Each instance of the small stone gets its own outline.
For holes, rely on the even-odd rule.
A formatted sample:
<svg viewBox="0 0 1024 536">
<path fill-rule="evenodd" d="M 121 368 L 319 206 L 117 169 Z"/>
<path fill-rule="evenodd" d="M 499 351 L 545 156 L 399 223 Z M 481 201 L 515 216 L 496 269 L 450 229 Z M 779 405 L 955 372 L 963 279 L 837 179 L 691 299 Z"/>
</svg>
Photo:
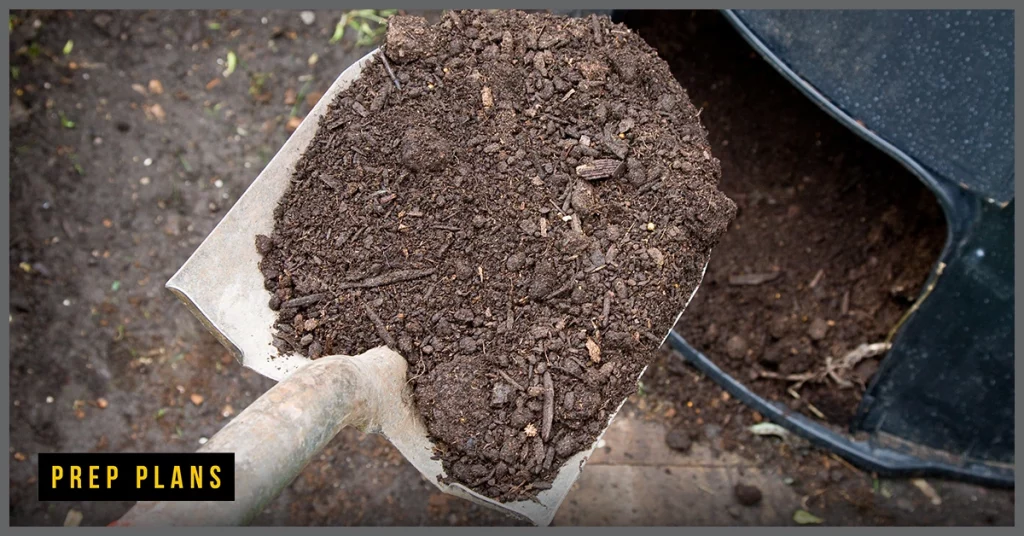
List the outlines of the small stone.
<svg viewBox="0 0 1024 536">
<path fill-rule="evenodd" d="M 477 345 L 476 340 L 471 337 L 464 337 L 459 341 L 459 346 L 462 351 L 466 353 L 475 353 Z"/>
<path fill-rule="evenodd" d="M 808 329 L 808 334 L 812 340 L 819 341 L 826 337 L 829 326 L 825 320 L 816 317 L 812 320 Z"/>
<path fill-rule="evenodd" d="M 779 315 L 772 320 L 769 326 L 769 334 L 776 339 L 782 339 L 787 334 L 789 326 L 789 318 L 784 315 Z"/>
<path fill-rule="evenodd" d="M 498 407 L 505 405 L 508 401 L 509 397 L 513 392 L 513 388 L 510 385 L 500 382 L 495 384 L 492 390 L 491 406 Z"/>
<path fill-rule="evenodd" d="M 754 506 L 761 502 L 762 498 L 762 493 L 759 487 L 747 485 L 740 483 L 735 486 L 734 491 L 734 495 L 739 503 L 744 506 Z"/>
<path fill-rule="evenodd" d="M 734 360 L 741 360 L 746 354 L 748 349 L 748 345 L 745 339 L 739 335 L 733 335 L 727 340 L 725 348 L 728 356 Z"/>
<path fill-rule="evenodd" d="M 689 452 L 692 446 L 692 441 L 688 433 L 678 429 L 670 430 L 666 435 L 666 444 L 671 448 L 680 452 L 686 453 Z"/>
<path fill-rule="evenodd" d="M 315 21 L 316 17 L 314 12 L 310 11 L 302 11 L 300 14 L 300 18 L 305 25 L 312 25 Z"/>
<path fill-rule="evenodd" d="M 96 405 L 101 409 L 106 409 L 109 405 L 108 401 L 104 398 L 98 398 L 96 401 Z"/>
</svg>

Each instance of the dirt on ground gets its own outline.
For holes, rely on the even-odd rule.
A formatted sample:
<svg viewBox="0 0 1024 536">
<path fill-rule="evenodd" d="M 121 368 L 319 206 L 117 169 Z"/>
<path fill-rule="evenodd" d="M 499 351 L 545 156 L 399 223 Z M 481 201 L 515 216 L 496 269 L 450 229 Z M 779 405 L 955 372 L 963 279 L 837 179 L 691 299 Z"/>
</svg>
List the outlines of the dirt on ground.
<svg viewBox="0 0 1024 536">
<path fill-rule="evenodd" d="M 342 13 L 318 11 L 309 25 L 296 11 L 181 11 L 12 12 L 11 65 L 10 331 L 10 513 L 12 525 L 60 525 L 66 522 L 104 526 L 124 514 L 130 503 L 41 503 L 37 501 L 37 453 L 55 451 L 192 451 L 273 384 L 240 366 L 163 286 L 287 139 L 289 130 L 343 69 L 370 50 L 350 28 L 339 42 L 330 43 Z M 737 219 L 713 253 L 708 276 L 729 249 L 731 235 L 761 224 L 746 217 L 755 198 L 766 208 L 810 169 L 834 169 L 836 184 L 855 186 L 871 169 L 891 169 L 889 188 L 916 180 L 827 117 L 762 61 L 716 12 L 649 12 L 627 21 L 666 58 L 698 109 L 723 172 L 720 187 L 740 205 Z M 928 484 L 942 499 L 938 505 L 909 481 L 878 479 L 849 467 L 822 451 L 746 431 L 759 418 L 674 357 L 659 356 L 643 379 L 642 394 L 628 401 L 622 417 L 634 414 L 668 425 L 676 444 L 728 448 L 778 474 L 806 497 L 806 509 L 830 525 L 1013 525 L 1014 493 L 929 479 Z M 255 521 L 256 525 L 515 525 L 515 520 L 437 491 L 383 438 L 345 429 Z M 797 279 L 809 281 L 824 267 L 820 285 L 829 280 L 828 258 L 820 258 Z M 707 308 L 699 291 L 685 319 Z M 763 185 L 744 182 L 747 174 L 764 179 Z M 844 153 L 842 165 L 821 163 Z M 748 336 L 721 324 L 720 332 Z M 883 294 L 892 285 L 878 278 Z"/>
<path fill-rule="evenodd" d="M 735 205 L 715 188 L 720 172 L 693 106 L 667 67 L 641 38 L 605 17 L 574 18 L 521 12 L 449 11 L 437 26 L 418 16 L 390 19 L 383 54 L 327 109 L 275 213 L 273 236 L 256 237 L 271 308 L 279 312 L 275 345 L 283 353 L 296 351 L 309 357 L 356 354 L 387 344 L 407 358 L 413 393 L 449 479 L 503 501 L 521 500 L 549 487 L 564 462 L 594 443 L 611 415 L 636 388 L 636 382 L 678 314 L 696 289 L 712 249 L 734 213 Z"/>
</svg>

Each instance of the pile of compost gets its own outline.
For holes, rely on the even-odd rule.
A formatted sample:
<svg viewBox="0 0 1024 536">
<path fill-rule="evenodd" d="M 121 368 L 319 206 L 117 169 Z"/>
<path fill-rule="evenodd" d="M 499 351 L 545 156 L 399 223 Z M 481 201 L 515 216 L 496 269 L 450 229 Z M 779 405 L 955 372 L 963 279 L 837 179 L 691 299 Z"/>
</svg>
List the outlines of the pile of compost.
<svg viewBox="0 0 1024 536">
<path fill-rule="evenodd" d="M 256 239 L 272 309 L 278 312 L 274 342 L 280 352 L 309 356 L 354 355 L 385 343 L 408 359 L 412 391 L 449 479 L 503 502 L 527 498 L 550 486 L 562 462 L 591 446 L 623 400 L 636 390 L 636 381 L 700 282 L 711 251 L 735 213 L 735 204 L 716 188 L 721 172 L 698 119 L 699 113 L 656 52 L 635 34 L 603 17 L 580 19 L 519 12 L 449 11 L 437 26 L 415 16 L 390 19 L 383 51 L 329 107 L 276 210 L 273 234 Z"/>
</svg>

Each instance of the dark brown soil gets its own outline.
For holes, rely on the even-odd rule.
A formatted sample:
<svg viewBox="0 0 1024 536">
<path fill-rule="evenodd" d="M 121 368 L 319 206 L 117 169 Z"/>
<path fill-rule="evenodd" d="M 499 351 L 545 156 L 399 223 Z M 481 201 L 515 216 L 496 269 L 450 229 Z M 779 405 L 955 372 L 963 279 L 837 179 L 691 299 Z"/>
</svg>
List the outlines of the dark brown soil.
<svg viewBox="0 0 1024 536">
<path fill-rule="evenodd" d="M 387 64 L 376 63 L 331 106 L 278 208 L 274 235 L 257 240 L 272 308 L 279 311 L 276 346 L 306 355 L 355 354 L 385 343 L 408 358 L 415 396 L 449 477 L 501 501 L 528 497 L 547 487 L 563 460 L 591 445 L 621 401 L 636 390 L 636 379 L 698 284 L 712 247 L 734 214 L 734 204 L 716 189 L 720 164 L 711 155 L 697 110 L 652 48 L 625 28 L 602 18 L 574 19 L 518 12 L 468 12 L 448 13 L 438 26 L 417 18 L 392 18 L 386 39 Z"/>
<path fill-rule="evenodd" d="M 732 37 L 730 25 L 702 13 L 700 25 L 693 17 L 673 14 L 674 25 L 637 21 L 639 34 L 658 46 L 659 53 L 671 63 L 683 86 L 702 93 L 694 98 L 709 129 L 713 147 L 723 162 L 722 188 L 738 205 L 738 214 L 714 254 L 699 292 L 677 328 L 692 345 L 709 355 L 721 368 L 765 398 L 785 403 L 809 416 L 842 427 L 848 425 L 869 382 L 884 355 L 864 360 L 839 376 L 851 384 L 844 388 L 831 379 L 807 382 L 798 388 L 799 401 L 786 391 L 796 382 L 764 377 L 824 372 L 827 357 L 837 361 L 860 344 L 882 342 L 916 299 L 946 240 L 944 218 L 932 193 L 894 161 L 842 128 L 795 90 L 783 84 L 762 86 L 775 72 L 741 41 L 731 40 L 741 46 L 703 47 L 699 56 L 693 56 L 689 41 L 712 38 L 708 23 Z M 712 75 L 718 77 L 709 87 L 699 79 Z"/>
</svg>

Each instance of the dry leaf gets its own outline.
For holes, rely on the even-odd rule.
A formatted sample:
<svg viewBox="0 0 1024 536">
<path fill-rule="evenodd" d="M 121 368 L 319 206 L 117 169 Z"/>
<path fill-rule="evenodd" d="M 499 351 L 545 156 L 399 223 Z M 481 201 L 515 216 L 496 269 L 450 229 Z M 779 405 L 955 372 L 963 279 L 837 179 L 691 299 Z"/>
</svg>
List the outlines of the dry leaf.
<svg viewBox="0 0 1024 536">
<path fill-rule="evenodd" d="M 482 90 L 481 96 L 484 107 L 490 107 L 494 105 L 494 101 L 492 93 L 490 87 L 484 86 Z"/>
<path fill-rule="evenodd" d="M 323 92 L 314 91 L 307 94 L 306 98 L 306 102 L 309 107 L 312 108 L 319 102 L 323 95 Z"/>
<path fill-rule="evenodd" d="M 21 462 L 26 460 L 27 459 L 26 455 L 20 452 L 15 452 L 13 456 L 15 460 Z"/>
<path fill-rule="evenodd" d="M 145 110 L 147 117 L 154 118 L 159 122 L 163 122 L 167 115 L 160 104 L 153 104 L 153 105 L 145 107 Z"/>
<path fill-rule="evenodd" d="M 293 88 L 289 88 L 285 91 L 284 98 L 284 104 L 290 106 L 295 104 L 297 99 L 297 91 Z"/>
<path fill-rule="evenodd" d="M 911 481 L 913 485 L 917 487 L 923 494 L 929 498 L 932 504 L 937 506 L 942 504 L 942 499 L 935 489 L 924 479 L 912 479 Z"/>
<path fill-rule="evenodd" d="M 601 351 L 599 346 L 596 342 L 589 338 L 588 338 L 586 342 L 586 347 L 588 351 L 591 361 L 595 363 L 600 363 L 601 359 Z"/>
<path fill-rule="evenodd" d="M 195 393 L 190 396 L 190 399 L 194 405 L 198 406 L 202 404 L 204 400 L 204 397 L 199 394 Z"/>
<path fill-rule="evenodd" d="M 206 85 L 206 90 L 211 90 L 221 84 L 221 79 L 219 78 L 214 78 L 209 81 Z"/>
<path fill-rule="evenodd" d="M 286 126 L 286 130 L 290 133 L 294 132 L 298 128 L 302 121 L 302 118 L 293 116 L 288 119 Z"/>
<path fill-rule="evenodd" d="M 81 511 L 74 509 L 70 509 L 67 513 L 63 525 L 66 527 L 76 527 L 80 525 L 83 519 L 83 514 Z"/>
<path fill-rule="evenodd" d="M 163 93 L 164 91 L 162 84 L 159 80 L 155 79 L 149 81 L 148 88 L 150 93 L 158 95 Z"/>
</svg>

